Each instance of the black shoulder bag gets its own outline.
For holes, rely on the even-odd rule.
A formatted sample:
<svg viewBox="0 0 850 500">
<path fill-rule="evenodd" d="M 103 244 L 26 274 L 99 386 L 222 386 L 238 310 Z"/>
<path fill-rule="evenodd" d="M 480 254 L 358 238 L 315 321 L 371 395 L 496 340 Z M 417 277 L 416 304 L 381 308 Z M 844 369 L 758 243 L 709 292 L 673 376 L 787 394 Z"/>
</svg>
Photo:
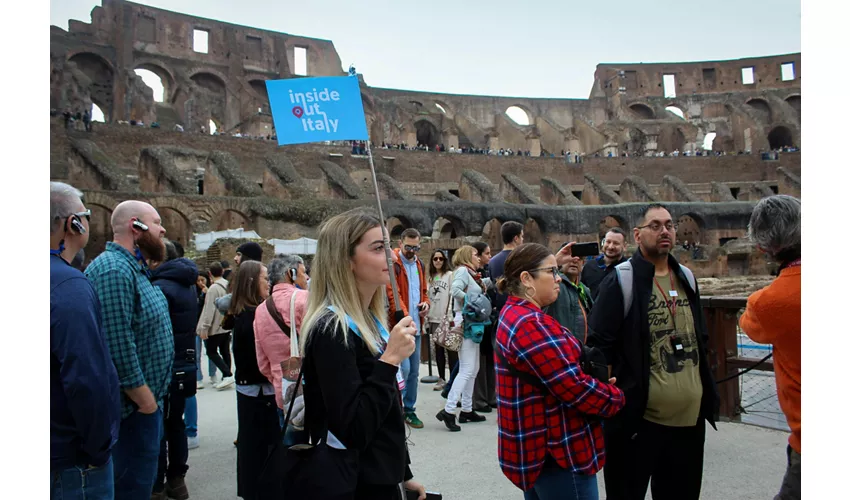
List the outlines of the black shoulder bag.
<svg viewBox="0 0 850 500">
<path fill-rule="evenodd" d="M 281 432 L 265 463 L 259 478 L 260 500 L 334 500 L 353 499 L 356 490 L 359 465 L 359 454 L 357 450 L 338 449 L 327 446 L 327 421 L 322 430 L 323 437 L 318 444 L 299 444 L 288 447 L 284 446 L 283 442 L 296 398 L 291 399 Z M 296 383 L 300 386 L 304 370 L 302 370 Z"/>
</svg>

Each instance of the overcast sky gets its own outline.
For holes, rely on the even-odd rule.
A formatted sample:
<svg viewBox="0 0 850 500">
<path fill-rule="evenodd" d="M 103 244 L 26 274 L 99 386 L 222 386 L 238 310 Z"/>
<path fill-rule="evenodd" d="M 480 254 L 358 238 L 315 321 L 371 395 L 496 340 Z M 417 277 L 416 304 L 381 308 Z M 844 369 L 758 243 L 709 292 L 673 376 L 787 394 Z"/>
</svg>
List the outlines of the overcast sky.
<svg viewBox="0 0 850 500">
<path fill-rule="evenodd" d="M 423 1 L 379 0 L 242 1 L 224 0 L 142 0 L 138 3 L 226 22 L 333 41 L 344 68 L 353 62 L 370 86 L 462 94 L 544 97 L 588 98 L 597 63 L 616 62 L 624 63 L 717 60 L 800 52 L 800 1 L 785 0 L 716 0 L 710 1 L 668 0 L 609 0 L 602 2 L 537 1 L 524 4 L 514 1 L 437 0 Z M 51 0 L 50 23 L 67 29 L 69 18 L 90 22 L 90 12 L 99 2 L 88 0 Z"/>
</svg>

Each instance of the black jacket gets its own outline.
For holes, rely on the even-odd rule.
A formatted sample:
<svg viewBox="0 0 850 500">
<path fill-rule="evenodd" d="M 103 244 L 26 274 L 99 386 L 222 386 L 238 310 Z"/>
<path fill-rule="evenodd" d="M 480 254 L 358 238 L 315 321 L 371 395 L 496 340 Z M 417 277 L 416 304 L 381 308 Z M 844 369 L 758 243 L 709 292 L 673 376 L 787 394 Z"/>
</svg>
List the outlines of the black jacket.
<svg viewBox="0 0 850 500">
<path fill-rule="evenodd" d="M 198 308 L 196 284 L 198 271 L 194 262 L 186 258 L 180 258 L 165 262 L 152 272 L 151 280 L 154 285 L 160 288 L 167 300 L 174 337 L 175 347 L 175 355 L 173 369 L 175 373 L 181 371 L 196 371 L 195 359 L 188 355 L 188 350 L 194 350 L 196 346 L 196 328 L 198 316 Z"/>
<path fill-rule="evenodd" d="M 398 368 L 381 361 L 369 351 L 361 338 L 349 328 L 347 346 L 344 342 L 342 330 L 336 326 L 334 316 L 329 313 L 318 320 L 306 346 L 303 364 L 305 416 L 305 426 L 314 441 L 323 438 L 326 426 L 348 449 L 359 450 L 358 487 L 397 484 L 413 477 L 408 466 L 410 462 L 406 444 L 406 428 L 396 376 Z"/>
<path fill-rule="evenodd" d="M 268 384 L 269 380 L 260 372 L 257 360 L 255 338 L 253 325 L 255 317 L 256 307 L 246 307 L 243 311 L 234 316 L 233 341 L 233 353 L 234 363 L 236 367 L 235 376 L 236 384 L 243 385 Z"/>
<path fill-rule="evenodd" d="M 627 260 L 624 255 L 618 262 L 604 268 L 600 268 L 596 257 L 584 263 L 584 266 L 581 275 L 580 281 L 586 285 L 590 289 L 592 299 L 596 301 L 602 281 L 613 271 L 615 266 Z"/>
<path fill-rule="evenodd" d="M 616 385 L 624 391 L 626 399 L 625 408 L 606 425 L 606 430 L 616 431 L 621 430 L 632 435 L 643 418 L 647 406 L 650 374 L 650 361 L 648 311 L 655 271 L 654 265 L 645 259 L 639 250 L 631 257 L 634 274 L 634 292 L 632 305 L 627 317 L 623 317 L 623 295 L 616 272 L 612 273 L 602 282 L 589 319 L 591 333 L 587 345 L 599 347 L 612 367 L 612 376 L 617 378 Z M 707 355 L 708 332 L 700 303 L 698 287 L 693 291 L 675 258 L 671 254 L 668 258 L 668 265 L 677 278 L 689 300 L 694 320 L 699 353 L 699 368 L 703 389 L 700 415 L 715 427 L 715 420 L 719 407 L 719 398 Z"/>
</svg>

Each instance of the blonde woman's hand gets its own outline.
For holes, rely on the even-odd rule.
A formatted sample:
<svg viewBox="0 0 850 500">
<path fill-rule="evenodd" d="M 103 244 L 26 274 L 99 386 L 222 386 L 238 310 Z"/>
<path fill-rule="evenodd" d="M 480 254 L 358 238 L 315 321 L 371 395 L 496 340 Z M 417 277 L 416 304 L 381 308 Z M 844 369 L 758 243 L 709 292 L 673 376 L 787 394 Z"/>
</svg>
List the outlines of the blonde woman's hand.
<svg viewBox="0 0 850 500">
<path fill-rule="evenodd" d="M 415 337 L 416 329 L 412 317 L 406 316 L 400 322 L 395 325 L 390 334 L 386 349 L 380 359 L 392 365 L 399 366 L 403 360 L 408 358 L 415 350 Z"/>
</svg>

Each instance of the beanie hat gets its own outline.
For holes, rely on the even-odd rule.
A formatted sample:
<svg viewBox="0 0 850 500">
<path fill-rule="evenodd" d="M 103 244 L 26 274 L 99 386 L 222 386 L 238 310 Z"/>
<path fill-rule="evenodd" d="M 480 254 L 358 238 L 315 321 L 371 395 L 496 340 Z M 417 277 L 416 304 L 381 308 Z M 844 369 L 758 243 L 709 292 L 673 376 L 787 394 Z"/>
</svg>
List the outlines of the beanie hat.
<svg viewBox="0 0 850 500">
<path fill-rule="evenodd" d="M 242 261 L 251 260 L 262 261 L 262 257 L 263 251 L 261 247 L 258 243 L 254 242 L 248 242 L 241 245 L 237 248 L 237 252 L 242 255 Z"/>
</svg>

